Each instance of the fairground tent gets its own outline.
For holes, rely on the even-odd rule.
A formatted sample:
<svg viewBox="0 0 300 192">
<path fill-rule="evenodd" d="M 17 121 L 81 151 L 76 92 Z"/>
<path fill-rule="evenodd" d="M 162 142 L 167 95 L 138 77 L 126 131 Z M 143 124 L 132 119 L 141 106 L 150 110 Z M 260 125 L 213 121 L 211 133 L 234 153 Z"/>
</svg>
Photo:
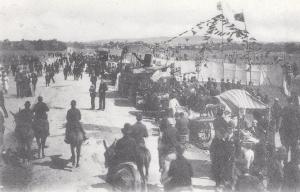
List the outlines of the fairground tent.
<svg viewBox="0 0 300 192">
<path fill-rule="evenodd" d="M 217 96 L 215 96 L 224 106 L 225 104 L 226 110 L 227 110 L 234 114 L 238 114 L 240 108 L 241 109 L 265 109 L 269 107 L 257 99 L 252 96 L 246 91 L 244 90 L 234 89 L 232 90 L 226 91 L 221 94 Z"/>
</svg>

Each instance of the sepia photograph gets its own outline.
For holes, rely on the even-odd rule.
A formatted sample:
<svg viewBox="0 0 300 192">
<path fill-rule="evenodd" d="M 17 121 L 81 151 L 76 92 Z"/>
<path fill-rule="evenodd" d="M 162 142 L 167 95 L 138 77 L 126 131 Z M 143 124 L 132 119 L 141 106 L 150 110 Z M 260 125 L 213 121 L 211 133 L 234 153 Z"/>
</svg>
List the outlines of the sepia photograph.
<svg viewBox="0 0 300 192">
<path fill-rule="evenodd" d="M 94 0 L 0 0 L 0 192 L 300 192 L 300 0 Z"/>
</svg>

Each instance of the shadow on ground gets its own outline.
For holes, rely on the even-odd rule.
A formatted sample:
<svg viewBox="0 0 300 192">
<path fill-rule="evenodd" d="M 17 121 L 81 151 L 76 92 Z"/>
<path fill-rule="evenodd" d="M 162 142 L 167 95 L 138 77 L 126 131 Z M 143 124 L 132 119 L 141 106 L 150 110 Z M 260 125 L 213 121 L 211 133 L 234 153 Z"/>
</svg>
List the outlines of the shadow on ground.
<svg viewBox="0 0 300 192">
<path fill-rule="evenodd" d="M 72 167 L 68 165 L 70 161 L 69 159 L 65 159 L 59 158 L 62 156 L 60 155 L 53 155 L 51 156 L 50 157 L 51 161 L 39 162 L 33 163 L 34 165 L 45 166 L 50 167 L 52 169 L 57 169 L 71 172 L 72 171 L 71 169 Z"/>
<path fill-rule="evenodd" d="M 132 106 L 131 102 L 127 100 L 129 99 L 126 98 L 116 98 L 114 102 L 114 106 L 115 105 L 119 107 L 128 107 Z"/>
</svg>

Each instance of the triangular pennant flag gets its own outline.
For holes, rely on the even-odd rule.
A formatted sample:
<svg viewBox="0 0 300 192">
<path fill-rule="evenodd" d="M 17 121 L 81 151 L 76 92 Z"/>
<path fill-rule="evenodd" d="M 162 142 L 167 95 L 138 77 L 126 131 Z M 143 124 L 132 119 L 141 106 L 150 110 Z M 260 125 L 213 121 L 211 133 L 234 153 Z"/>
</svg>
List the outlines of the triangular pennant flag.
<svg viewBox="0 0 300 192">
<path fill-rule="evenodd" d="M 190 31 L 194 34 L 192 35 L 196 35 L 198 33 L 196 31 L 192 30 Z"/>
</svg>

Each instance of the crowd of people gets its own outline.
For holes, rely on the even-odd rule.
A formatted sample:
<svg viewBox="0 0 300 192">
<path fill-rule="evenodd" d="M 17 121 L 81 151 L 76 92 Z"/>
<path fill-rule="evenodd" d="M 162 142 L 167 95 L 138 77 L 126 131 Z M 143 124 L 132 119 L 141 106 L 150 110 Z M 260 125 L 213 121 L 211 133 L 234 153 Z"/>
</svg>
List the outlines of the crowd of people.
<svg viewBox="0 0 300 192">
<path fill-rule="evenodd" d="M 300 151 L 299 145 L 300 135 L 299 129 L 300 121 L 300 113 L 299 106 L 294 98 L 289 98 L 287 106 L 281 107 L 279 99 L 275 99 L 270 111 L 270 115 L 266 112 L 254 111 L 252 123 L 247 123 L 244 115 L 239 116 L 239 125 L 225 119 L 222 108 L 218 109 L 213 123 L 215 135 L 210 146 L 211 169 L 212 177 L 216 183 L 217 190 L 226 189 L 238 191 L 264 191 L 267 187 L 268 191 L 295 191 L 300 190 L 300 171 L 298 167 Z M 180 188 L 191 189 L 193 172 L 192 166 L 184 156 L 185 145 L 189 139 L 189 120 L 183 112 L 175 111 L 173 105 L 183 106 L 201 113 L 205 113 L 205 105 L 211 102 L 210 98 L 230 89 L 245 89 L 252 95 L 266 104 L 270 104 L 268 96 L 261 94 L 259 90 L 254 88 L 251 82 L 247 85 L 242 85 L 241 81 L 222 80 L 218 84 L 214 78 L 208 78 L 208 82 L 202 83 L 195 80 L 190 81 L 184 80 L 182 82 L 172 81 L 165 83 L 142 86 L 155 97 L 159 98 L 158 92 L 168 93 L 169 103 L 166 110 L 162 115 L 159 127 L 158 151 L 159 161 L 159 166 L 165 190 L 170 191 Z M 95 99 L 99 94 L 99 110 L 105 110 L 105 98 L 108 87 L 105 81 L 105 70 L 97 65 L 96 57 L 79 53 L 51 55 L 52 61 L 44 64 L 43 69 L 45 73 L 46 86 L 49 86 L 51 80 L 55 83 L 54 76 L 62 68 L 66 80 L 68 76 L 73 75 L 75 80 L 79 80 L 84 71 L 89 74 L 91 84 L 89 90 L 91 101 L 91 109 L 95 109 Z M 140 113 L 136 117 L 137 122 L 132 125 L 126 122 L 122 130 L 123 136 L 116 142 L 115 155 L 111 161 L 112 167 L 129 161 L 137 164 L 139 152 L 137 147 L 146 147 L 145 140 L 148 136 L 147 128 L 142 122 L 144 117 Z M 33 96 L 39 76 L 39 67 L 27 71 L 16 68 L 15 72 L 11 67 L 17 86 L 17 97 Z M 38 102 L 32 109 L 30 102 L 25 102 L 25 108 L 20 113 L 25 122 L 33 123 L 34 119 L 47 119 L 48 106 L 43 102 L 43 98 L 39 97 Z M 85 132 L 80 124 L 81 116 L 80 110 L 76 106 L 76 101 L 72 100 L 70 109 L 67 114 L 67 125 L 65 142 L 70 144 L 70 130 L 79 128 L 83 135 L 83 140 L 87 139 Z M 8 81 L 7 74 L 3 71 L 2 78 L 4 93 L 8 91 Z M 275 135 L 278 131 L 283 147 L 275 147 Z M 114 178 L 111 176 L 115 173 L 115 169 L 108 168 L 107 182 Z M 244 140 L 250 136 L 257 139 L 257 143 Z M 7 113 L 3 100 L 1 105 L 6 117 Z M 167 160 L 171 160 L 170 166 L 166 167 Z M 100 78 L 100 85 L 96 85 L 99 78 Z M 154 102 L 161 103 L 157 98 Z M 176 154 L 176 158 L 171 156 Z"/>
</svg>

